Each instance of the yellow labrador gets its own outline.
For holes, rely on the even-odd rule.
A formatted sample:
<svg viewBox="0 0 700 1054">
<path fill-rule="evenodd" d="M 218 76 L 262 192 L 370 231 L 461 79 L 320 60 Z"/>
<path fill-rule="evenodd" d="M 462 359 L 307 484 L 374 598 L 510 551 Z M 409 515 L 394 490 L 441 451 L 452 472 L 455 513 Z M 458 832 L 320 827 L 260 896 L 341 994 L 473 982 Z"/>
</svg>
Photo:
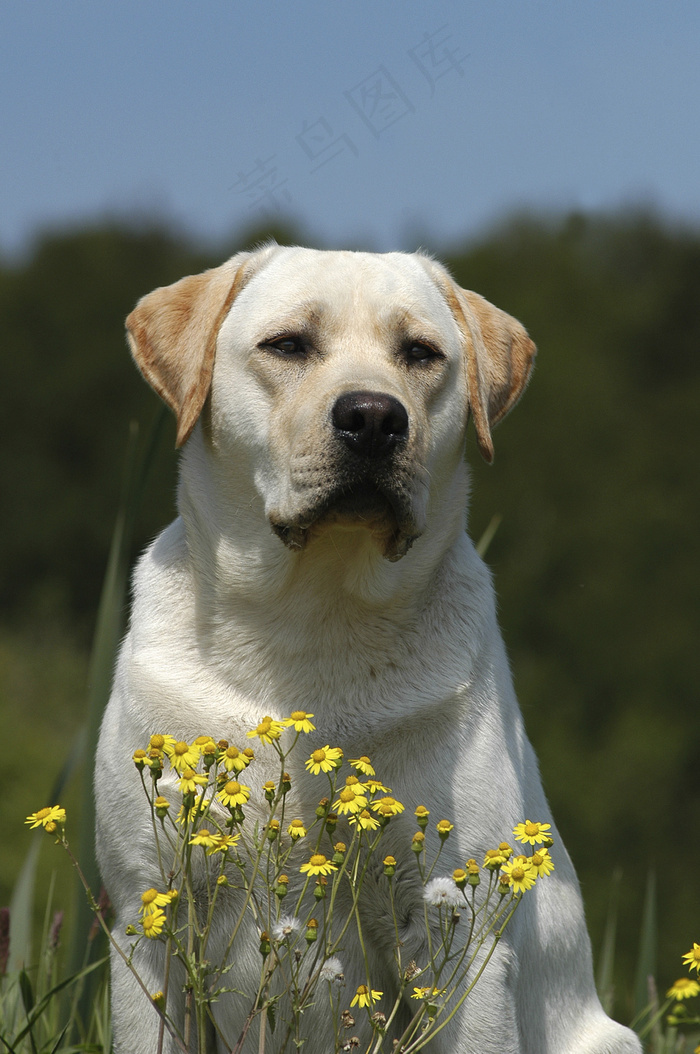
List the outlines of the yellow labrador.
<svg viewBox="0 0 700 1054">
<path fill-rule="evenodd" d="M 145 296 L 127 320 L 131 350 L 146 379 L 175 412 L 182 451 L 177 520 L 157 538 L 135 571 L 133 612 L 102 729 L 97 764 L 98 854 L 117 917 L 115 935 L 129 947 L 123 929 L 137 917 L 141 892 L 160 883 L 149 818 L 137 776 L 124 780 L 127 756 L 157 731 L 189 740 L 202 733 L 237 742 L 266 714 L 283 719 L 296 709 L 313 712 L 321 739 L 308 738 L 309 748 L 329 743 L 372 758 L 378 773 L 407 808 L 394 830 L 404 961 L 425 959 L 422 901 L 408 875 L 414 808 L 422 803 L 456 824 L 440 861 L 445 875 L 511 834 L 516 821 L 550 819 L 533 752 L 523 727 L 496 618 L 490 576 L 465 533 L 469 478 L 464 456 L 466 423 L 473 418 L 481 454 L 492 459 L 491 427 L 515 404 L 527 381 L 536 349 L 519 322 L 453 282 L 443 267 L 422 255 L 323 252 L 270 245 Z M 472 995 L 430 1047 L 437 1054 L 628 1054 L 641 1050 L 634 1035 L 605 1016 L 596 995 L 581 900 L 574 870 L 554 830 L 556 871 L 527 895 Z M 152 1054 L 157 1048 L 158 1018 L 116 958 L 113 973 L 115 1048 L 121 1054 Z M 396 984 L 392 954 L 393 928 L 380 885 L 367 893 L 365 934 L 372 984 L 390 999 Z M 237 947 L 230 985 L 247 990 L 261 963 L 253 929 Z M 319 1006 L 305 1014 L 306 1054 L 331 1054 L 327 1011 Z M 134 960 L 150 991 L 162 989 L 162 944 L 142 941 Z M 223 1030 L 235 1042 L 247 1009 L 242 998 L 230 994 L 215 1005 Z M 301 762 L 292 775 L 301 806 L 311 816 L 320 794 Z M 348 999 L 366 977 L 358 947 L 342 952 Z M 229 936 L 225 916 L 212 935 L 210 950 L 214 962 Z M 176 985 L 168 1007 L 180 1014 Z"/>
</svg>

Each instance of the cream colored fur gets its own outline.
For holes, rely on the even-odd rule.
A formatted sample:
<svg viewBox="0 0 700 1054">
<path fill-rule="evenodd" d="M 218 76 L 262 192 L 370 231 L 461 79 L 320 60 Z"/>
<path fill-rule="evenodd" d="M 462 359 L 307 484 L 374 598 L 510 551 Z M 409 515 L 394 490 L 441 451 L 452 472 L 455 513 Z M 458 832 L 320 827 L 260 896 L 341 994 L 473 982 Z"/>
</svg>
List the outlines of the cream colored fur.
<svg viewBox="0 0 700 1054">
<path fill-rule="evenodd" d="M 297 708 L 313 712 L 318 730 L 302 746 L 340 745 L 350 757 L 366 753 L 407 811 L 390 826 L 406 960 L 425 960 L 422 900 L 412 875 L 413 810 L 421 802 L 456 825 L 440 860 L 443 875 L 511 835 L 514 823 L 526 819 L 552 822 L 511 683 L 489 574 L 465 533 L 468 487 L 464 434 L 471 414 L 483 456 L 492 458 L 491 427 L 518 399 L 529 373 L 535 349 L 520 324 L 476 295 L 458 288 L 442 267 L 422 255 L 335 253 L 269 246 L 144 297 L 128 320 L 131 348 L 145 377 L 176 412 L 182 452 L 177 518 L 144 554 L 135 573 L 133 610 L 102 729 L 97 761 L 98 856 L 116 912 L 115 936 L 128 949 L 125 926 L 136 919 L 142 891 L 160 883 L 144 792 L 127 759 L 157 731 L 188 740 L 205 733 L 240 744 L 265 713 L 281 719 Z M 590 949 L 576 875 L 555 830 L 555 872 L 527 895 L 471 997 L 429 1049 L 436 1054 L 632 1054 L 641 1050 L 634 1035 L 604 1016 L 594 989 Z M 369 457 L 352 452 L 334 415 L 339 399 L 352 392 L 373 393 L 405 409 L 407 426 L 385 454 Z M 121 1054 L 155 1054 L 159 1019 L 115 956 L 113 978 L 115 1049 Z M 394 987 L 393 934 L 382 878 L 369 877 L 364 922 L 373 986 L 390 996 Z M 249 991 L 260 964 L 257 937 L 251 928 L 239 939 L 230 984 Z M 299 815 L 310 817 L 325 786 L 303 771 L 304 748 L 292 775 Z M 306 1054 L 332 1054 L 326 1008 L 305 1013 Z M 142 942 L 134 960 L 150 992 L 162 988 L 162 944 Z M 216 1005 L 223 1029 L 234 1045 L 248 1007 L 244 999 L 230 994 Z M 365 976 L 358 947 L 342 951 L 348 1001 Z M 229 938 L 225 904 L 209 948 L 213 960 Z M 162 790 L 176 800 L 175 781 L 166 776 Z M 181 1017 L 181 999 L 174 990 L 169 1005 Z M 256 788 L 267 776 L 264 760 L 258 766 Z M 245 1048 L 257 1050 L 257 1031 Z"/>
</svg>

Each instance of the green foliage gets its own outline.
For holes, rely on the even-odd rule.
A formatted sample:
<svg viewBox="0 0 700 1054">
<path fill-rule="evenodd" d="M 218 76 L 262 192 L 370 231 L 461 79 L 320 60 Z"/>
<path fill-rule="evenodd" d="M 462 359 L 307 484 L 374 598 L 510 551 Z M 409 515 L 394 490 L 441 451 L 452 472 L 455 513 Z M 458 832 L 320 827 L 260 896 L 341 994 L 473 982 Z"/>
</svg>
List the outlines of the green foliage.
<svg viewBox="0 0 700 1054">
<path fill-rule="evenodd" d="M 700 234 L 666 226 L 647 215 L 517 219 L 450 257 L 454 277 L 523 320 L 541 352 L 530 388 L 510 419 L 495 432 L 496 464 L 484 466 L 470 438 L 469 458 L 473 468 L 471 535 L 481 538 L 497 515 L 502 519 L 488 549 L 517 688 L 554 812 L 580 875 L 594 940 L 602 941 L 611 876 L 616 864 L 622 869 L 617 925 L 616 990 L 624 994 L 633 968 L 647 869 L 664 875 L 671 828 L 682 859 L 681 876 L 699 873 L 700 709 L 697 705 L 698 493 L 696 455 L 700 410 Z M 24 813 L 40 806 L 62 764 L 84 704 L 85 646 L 92 628 L 116 509 L 129 420 L 150 424 L 157 405 L 127 357 L 122 321 L 140 294 L 221 260 L 241 243 L 206 253 L 165 231 L 105 227 L 45 237 L 22 264 L 0 267 L 0 354 L 3 370 L 0 549 L 0 711 L 14 743 L 27 743 L 6 762 L 9 829 L 19 830 Z M 135 525 L 131 558 L 173 513 L 175 470 L 171 424 L 156 457 L 142 513 Z M 693 882 L 684 879 L 659 900 L 659 972 L 668 974 L 688 939 L 687 920 L 694 917 Z M 1 901 L 29 843 L 3 845 L 0 873 Z M 19 782 L 30 756 L 34 760 L 32 788 Z"/>
</svg>

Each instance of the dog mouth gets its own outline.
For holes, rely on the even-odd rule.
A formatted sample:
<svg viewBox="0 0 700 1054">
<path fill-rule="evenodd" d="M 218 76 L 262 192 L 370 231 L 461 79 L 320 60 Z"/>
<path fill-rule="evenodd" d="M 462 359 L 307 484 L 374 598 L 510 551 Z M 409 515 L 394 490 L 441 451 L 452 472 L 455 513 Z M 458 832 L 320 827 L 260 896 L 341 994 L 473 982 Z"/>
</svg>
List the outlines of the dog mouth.
<svg viewBox="0 0 700 1054">
<path fill-rule="evenodd" d="M 384 556 L 391 561 L 397 560 L 406 554 L 419 533 L 413 520 L 409 504 L 404 494 L 396 493 L 369 480 L 339 487 L 312 508 L 288 522 L 281 522 L 272 516 L 270 521 L 273 530 L 288 548 L 295 551 L 303 550 L 312 538 L 325 529 L 334 526 L 368 529 L 375 538 Z"/>
</svg>

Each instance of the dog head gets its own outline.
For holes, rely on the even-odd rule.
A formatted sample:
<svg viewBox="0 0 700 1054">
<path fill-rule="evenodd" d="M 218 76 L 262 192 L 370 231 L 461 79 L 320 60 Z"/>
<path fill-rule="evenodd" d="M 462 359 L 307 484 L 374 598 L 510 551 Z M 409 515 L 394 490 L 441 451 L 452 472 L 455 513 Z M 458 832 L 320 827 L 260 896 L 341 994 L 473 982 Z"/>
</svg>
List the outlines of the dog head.
<svg viewBox="0 0 700 1054">
<path fill-rule="evenodd" d="M 465 429 L 469 415 L 473 416 L 480 450 L 489 462 L 493 456 L 491 429 L 516 402 L 527 381 L 536 349 L 519 323 L 477 295 L 459 288 L 440 265 L 421 255 L 328 252 L 273 246 L 235 256 L 220 267 L 144 296 L 127 320 L 130 347 L 141 372 L 177 415 L 177 444 L 184 444 L 200 420 L 204 443 L 223 475 L 261 504 L 273 530 L 290 549 L 302 549 L 318 534 L 332 527 L 368 530 L 388 559 L 398 559 L 425 529 L 431 508 L 435 511 L 462 467 Z"/>
</svg>

